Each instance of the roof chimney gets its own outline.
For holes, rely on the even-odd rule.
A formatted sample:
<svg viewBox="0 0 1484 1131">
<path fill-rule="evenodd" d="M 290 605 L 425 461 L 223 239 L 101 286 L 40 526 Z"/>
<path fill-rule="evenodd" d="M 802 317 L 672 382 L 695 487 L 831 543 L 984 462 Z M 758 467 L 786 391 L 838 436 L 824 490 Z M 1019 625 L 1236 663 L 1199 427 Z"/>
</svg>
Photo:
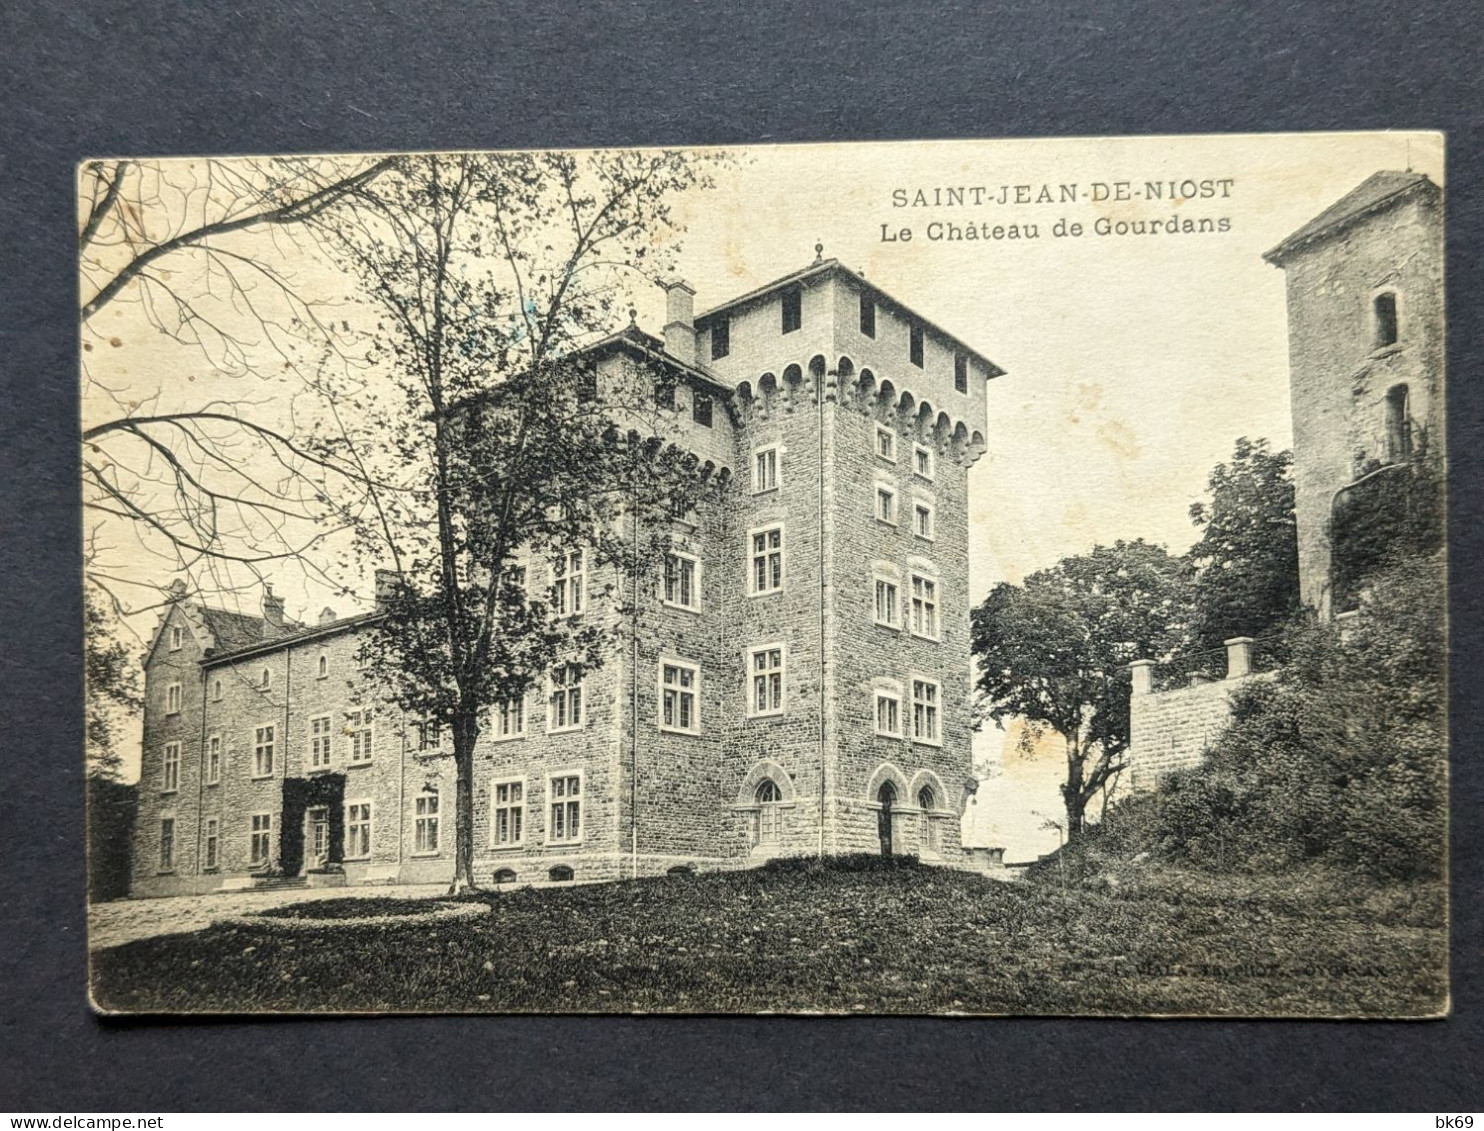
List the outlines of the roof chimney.
<svg viewBox="0 0 1484 1131">
<path fill-rule="evenodd" d="M 329 607 L 325 607 L 321 612 L 319 616 L 318 622 L 320 626 L 331 624 L 335 622 L 337 618 L 335 611 Z"/>
<path fill-rule="evenodd" d="M 390 569 L 376 569 L 375 574 L 375 611 L 380 612 L 386 611 L 396 593 L 399 583 L 399 577 L 397 571 Z"/>
<path fill-rule="evenodd" d="M 694 302 L 695 290 L 684 280 L 677 278 L 661 282 L 666 294 L 666 323 L 663 331 L 665 348 L 668 353 L 690 367 L 697 363 L 696 335 L 694 324 Z"/>
<path fill-rule="evenodd" d="M 283 598 L 274 596 L 271 584 L 265 583 L 262 601 L 262 611 L 265 625 L 274 629 L 282 630 L 286 627 L 285 612 L 285 603 Z"/>
</svg>

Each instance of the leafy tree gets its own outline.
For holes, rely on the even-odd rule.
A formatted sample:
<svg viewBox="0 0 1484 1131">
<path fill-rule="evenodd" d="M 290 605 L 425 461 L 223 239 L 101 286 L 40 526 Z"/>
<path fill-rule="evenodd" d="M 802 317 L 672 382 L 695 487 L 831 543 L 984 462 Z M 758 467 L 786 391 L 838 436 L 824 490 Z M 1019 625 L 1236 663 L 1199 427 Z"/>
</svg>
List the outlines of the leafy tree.
<svg viewBox="0 0 1484 1131">
<path fill-rule="evenodd" d="M 972 645 L 979 664 L 978 688 L 984 695 L 987 714 L 996 720 L 1017 716 L 1055 731 L 1065 742 L 1067 775 L 1062 787 L 1069 838 L 1082 833 L 1088 803 L 1118 780 L 1129 739 L 1129 662 L 1143 657 L 1165 657 L 1186 643 L 1191 612 L 1189 566 L 1159 546 L 1139 540 L 1098 547 L 1027 577 L 1021 586 L 1000 582 L 972 615 Z"/>
<path fill-rule="evenodd" d="M 90 587 L 84 593 L 85 737 L 89 772 L 107 777 L 117 777 L 121 759 L 118 749 L 120 713 L 138 713 L 143 707 L 137 662 L 130 651 L 114 632 L 115 619 L 104 606 L 102 595 Z"/>
<path fill-rule="evenodd" d="M 491 709 L 538 686 L 556 664 L 571 664 L 576 675 L 601 665 L 641 582 L 656 575 L 675 520 L 705 498 L 708 480 L 694 456 L 666 441 L 671 419 L 657 404 L 666 372 L 642 361 L 601 380 L 586 346 L 615 325 L 623 272 L 663 270 L 674 195 L 708 183 L 707 161 L 675 151 L 411 156 L 356 194 L 352 218 L 327 223 L 325 232 L 379 314 L 371 339 L 372 359 L 388 376 L 386 391 L 370 384 L 339 389 L 336 412 L 367 424 L 356 442 L 374 505 L 345 513 L 361 557 L 391 562 L 381 596 L 385 614 L 367 649 L 371 675 L 400 708 L 451 732 L 455 773 L 455 891 L 473 886 L 473 750 Z M 569 576 L 581 568 L 589 593 L 580 610 L 570 588 L 547 589 L 549 569 Z"/>
<path fill-rule="evenodd" d="M 85 733 L 87 763 L 86 794 L 89 899 L 108 899 L 128 894 L 132 836 L 137 794 L 136 786 L 122 780 L 119 727 L 121 716 L 142 710 L 138 664 L 127 647 L 114 632 L 116 621 L 105 606 L 105 595 L 90 585 L 84 592 Z"/>
<path fill-rule="evenodd" d="M 1189 514 L 1203 535 L 1187 554 L 1193 568 L 1194 615 L 1191 634 L 1192 668 L 1221 655 L 1224 641 L 1237 636 L 1265 636 L 1287 623 L 1299 610 L 1298 553 L 1290 451 L 1272 452 L 1267 440 L 1251 441 L 1244 437 L 1236 441 L 1231 462 L 1216 464 L 1208 480 L 1209 501 L 1192 503 Z"/>
</svg>

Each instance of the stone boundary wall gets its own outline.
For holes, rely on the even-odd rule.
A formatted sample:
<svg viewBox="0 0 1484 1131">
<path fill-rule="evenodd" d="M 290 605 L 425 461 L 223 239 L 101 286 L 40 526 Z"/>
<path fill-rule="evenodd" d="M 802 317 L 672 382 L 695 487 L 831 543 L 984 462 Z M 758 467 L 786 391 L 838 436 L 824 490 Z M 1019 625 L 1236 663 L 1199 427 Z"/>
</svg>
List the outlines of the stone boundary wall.
<svg viewBox="0 0 1484 1131">
<path fill-rule="evenodd" d="M 1131 787 L 1136 793 L 1154 790 L 1165 774 L 1199 765 L 1231 716 L 1233 692 L 1253 680 L 1271 678 L 1272 674 L 1251 672 L 1252 639 L 1244 637 L 1227 641 L 1227 678 L 1161 692 L 1152 691 L 1153 660 L 1134 661 L 1130 714 L 1129 766 Z"/>
</svg>

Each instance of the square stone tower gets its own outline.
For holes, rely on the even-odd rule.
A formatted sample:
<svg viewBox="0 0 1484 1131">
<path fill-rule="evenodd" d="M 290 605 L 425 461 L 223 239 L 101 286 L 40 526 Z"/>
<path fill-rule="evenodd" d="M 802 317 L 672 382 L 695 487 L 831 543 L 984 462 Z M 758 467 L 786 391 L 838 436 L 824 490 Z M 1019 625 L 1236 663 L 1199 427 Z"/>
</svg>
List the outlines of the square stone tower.
<svg viewBox="0 0 1484 1131">
<path fill-rule="evenodd" d="M 810 267 L 709 310 L 695 320 L 698 363 L 731 389 L 736 438 L 732 531 L 723 558 L 729 571 L 743 571 L 726 589 L 724 619 L 742 660 L 744 701 L 725 742 L 725 786 L 742 821 L 737 834 L 752 852 L 910 851 L 928 859 L 959 860 L 959 820 L 971 764 L 967 474 L 984 447 L 985 382 L 1003 372 L 994 363 L 833 260 L 819 259 Z M 782 699 L 774 696 L 773 672 L 781 674 Z"/>
<path fill-rule="evenodd" d="M 1344 610 L 1354 596 L 1336 587 L 1335 523 L 1354 499 L 1379 489 L 1429 450 L 1440 455 L 1443 447 L 1444 263 L 1442 190 L 1423 174 L 1382 170 L 1376 173 L 1263 256 L 1286 272 L 1294 465 L 1302 599 L 1328 616 Z"/>
</svg>

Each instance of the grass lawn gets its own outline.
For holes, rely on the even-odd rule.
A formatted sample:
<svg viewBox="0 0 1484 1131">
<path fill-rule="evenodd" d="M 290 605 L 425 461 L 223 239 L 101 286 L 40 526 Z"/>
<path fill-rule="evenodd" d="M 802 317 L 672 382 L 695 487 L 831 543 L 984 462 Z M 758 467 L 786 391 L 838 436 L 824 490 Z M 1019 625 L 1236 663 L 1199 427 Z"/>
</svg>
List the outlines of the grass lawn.
<svg viewBox="0 0 1484 1131">
<path fill-rule="evenodd" d="M 314 930 L 221 924 L 196 933 L 140 941 L 93 953 L 93 995 L 102 1009 L 126 1012 L 332 1011 L 747 1012 L 1422 1016 L 1445 1009 L 1447 936 L 1442 886 L 1362 890 L 1332 877 L 1248 879 L 1151 869 L 1113 890 L 1063 889 L 1048 879 L 1009 885 L 962 873 L 910 865 L 870 872 L 798 867 L 488 894 L 489 916 L 436 922 L 404 914 L 373 930 L 330 926 Z"/>
</svg>

